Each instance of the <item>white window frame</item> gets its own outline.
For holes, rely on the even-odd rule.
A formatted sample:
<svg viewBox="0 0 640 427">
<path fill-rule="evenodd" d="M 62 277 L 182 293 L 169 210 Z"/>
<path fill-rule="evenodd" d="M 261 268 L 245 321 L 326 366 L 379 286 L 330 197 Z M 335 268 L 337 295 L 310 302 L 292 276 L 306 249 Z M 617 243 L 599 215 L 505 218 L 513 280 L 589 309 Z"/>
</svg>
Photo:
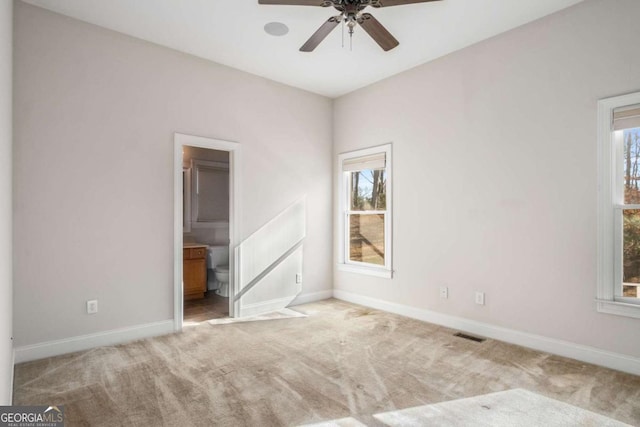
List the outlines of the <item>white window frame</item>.
<svg viewBox="0 0 640 427">
<path fill-rule="evenodd" d="M 392 263 L 392 206 L 393 202 L 392 171 L 392 143 L 383 145 L 339 154 L 337 169 L 338 176 L 337 181 L 339 188 L 338 192 L 339 204 L 339 222 L 338 270 L 392 279 L 393 274 Z M 373 264 L 351 261 L 347 257 L 349 241 L 347 222 L 349 189 L 349 172 L 343 172 L 343 162 L 347 160 L 381 153 L 385 153 L 386 162 L 385 166 L 386 182 L 385 240 L 385 266 L 378 266 Z"/>
<path fill-rule="evenodd" d="M 604 99 L 598 102 L 598 239 L 597 278 L 597 311 L 600 312 L 636 318 L 640 318 L 640 300 L 636 298 L 630 298 L 621 296 L 622 284 L 622 229 L 623 225 L 619 212 L 624 208 L 640 208 L 640 205 L 624 205 L 624 191 L 620 184 L 623 176 L 622 166 L 623 148 L 621 141 L 616 140 L 613 128 L 613 113 L 616 108 L 640 104 L 640 92 L 631 94 Z"/>
</svg>

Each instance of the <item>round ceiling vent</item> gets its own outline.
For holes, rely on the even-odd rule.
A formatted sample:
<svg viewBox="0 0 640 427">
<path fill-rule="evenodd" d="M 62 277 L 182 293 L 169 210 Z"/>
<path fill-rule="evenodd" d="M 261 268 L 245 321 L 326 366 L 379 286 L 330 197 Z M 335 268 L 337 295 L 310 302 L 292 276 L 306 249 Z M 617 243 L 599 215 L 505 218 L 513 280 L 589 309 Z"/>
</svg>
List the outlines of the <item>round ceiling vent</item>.
<svg viewBox="0 0 640 427">
<path fill-rule="evenodd" d="M 282 36 L 286 35 L 289 31 L 289 29 L 285 24 L 278 22 L 269 22 L 271 23 L 267 23 L 264 27 L 265 32 L 273 36 Z"/>
</svg>

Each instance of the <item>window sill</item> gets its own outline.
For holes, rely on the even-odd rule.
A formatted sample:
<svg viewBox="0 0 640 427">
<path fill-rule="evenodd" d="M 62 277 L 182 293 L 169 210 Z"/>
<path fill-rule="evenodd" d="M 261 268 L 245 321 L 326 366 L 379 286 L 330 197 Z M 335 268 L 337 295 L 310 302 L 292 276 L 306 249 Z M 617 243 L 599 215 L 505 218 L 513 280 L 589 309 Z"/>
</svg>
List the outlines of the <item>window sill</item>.
<svg viewBox="0 0 640 427">
<path fill-rule="evenodd" d="M 620 302 L 612 300 L 608 300 L 596 299 L 598 312 L 635 318 L 640 318 L 640 305 Z"/>
<path fill-rule="evenodd" d="M 367 275 L 385 278 L 390 279 L 392 278 L 392 271 L 384 268 L 369 267 L 357 265 L 350 264 L 338 263 L 337 266 L 339 271 L 342 271 Z"/>
</svg>

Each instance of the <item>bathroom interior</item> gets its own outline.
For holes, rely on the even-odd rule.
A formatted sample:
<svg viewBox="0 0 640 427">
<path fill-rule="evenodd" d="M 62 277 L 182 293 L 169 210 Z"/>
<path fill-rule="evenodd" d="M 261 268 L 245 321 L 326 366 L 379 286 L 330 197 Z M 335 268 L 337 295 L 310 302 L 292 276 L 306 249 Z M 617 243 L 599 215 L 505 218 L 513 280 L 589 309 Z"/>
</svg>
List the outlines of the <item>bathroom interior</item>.
<svg viewBox="0 0 640 427">
<path fill-rule="evenodd" d="M 229 152 L 195 147 L 183 146 L 183 289 L 184 309 L 183 321 L 185 326 L 216 318 L 228 317 L 229 311 Z"/>
</svg>

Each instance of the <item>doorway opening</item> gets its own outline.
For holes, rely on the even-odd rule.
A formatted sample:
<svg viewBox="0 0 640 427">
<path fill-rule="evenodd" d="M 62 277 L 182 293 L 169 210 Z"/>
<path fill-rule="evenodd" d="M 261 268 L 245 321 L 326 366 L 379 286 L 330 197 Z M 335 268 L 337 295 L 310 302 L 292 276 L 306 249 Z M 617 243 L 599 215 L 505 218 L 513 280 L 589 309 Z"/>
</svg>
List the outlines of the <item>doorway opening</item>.
<svg viewBox="0 0 640 427">
<path fill-rule="evenodd" d="M 233 317 L 233 300 L 235 285 L 235 255 L 233 250 L 236 246 L 238 203 L 237 175 L 239 159 L 239 144 L 231 142 L 180 134 L 175 134 L 174 173 L 175 196 L 174 209 L 175 216 L 174 237 L 174 318 L 175 328 L 178 332 L 182 327 L 221 317 Z"/>
<path fill-rule="evenodd" d="M 229 311 L 229 152 L 190 146 L 183 146 L 183 326 L 190 325 L 217 318 L 228 317 Z"/>
</svg>

